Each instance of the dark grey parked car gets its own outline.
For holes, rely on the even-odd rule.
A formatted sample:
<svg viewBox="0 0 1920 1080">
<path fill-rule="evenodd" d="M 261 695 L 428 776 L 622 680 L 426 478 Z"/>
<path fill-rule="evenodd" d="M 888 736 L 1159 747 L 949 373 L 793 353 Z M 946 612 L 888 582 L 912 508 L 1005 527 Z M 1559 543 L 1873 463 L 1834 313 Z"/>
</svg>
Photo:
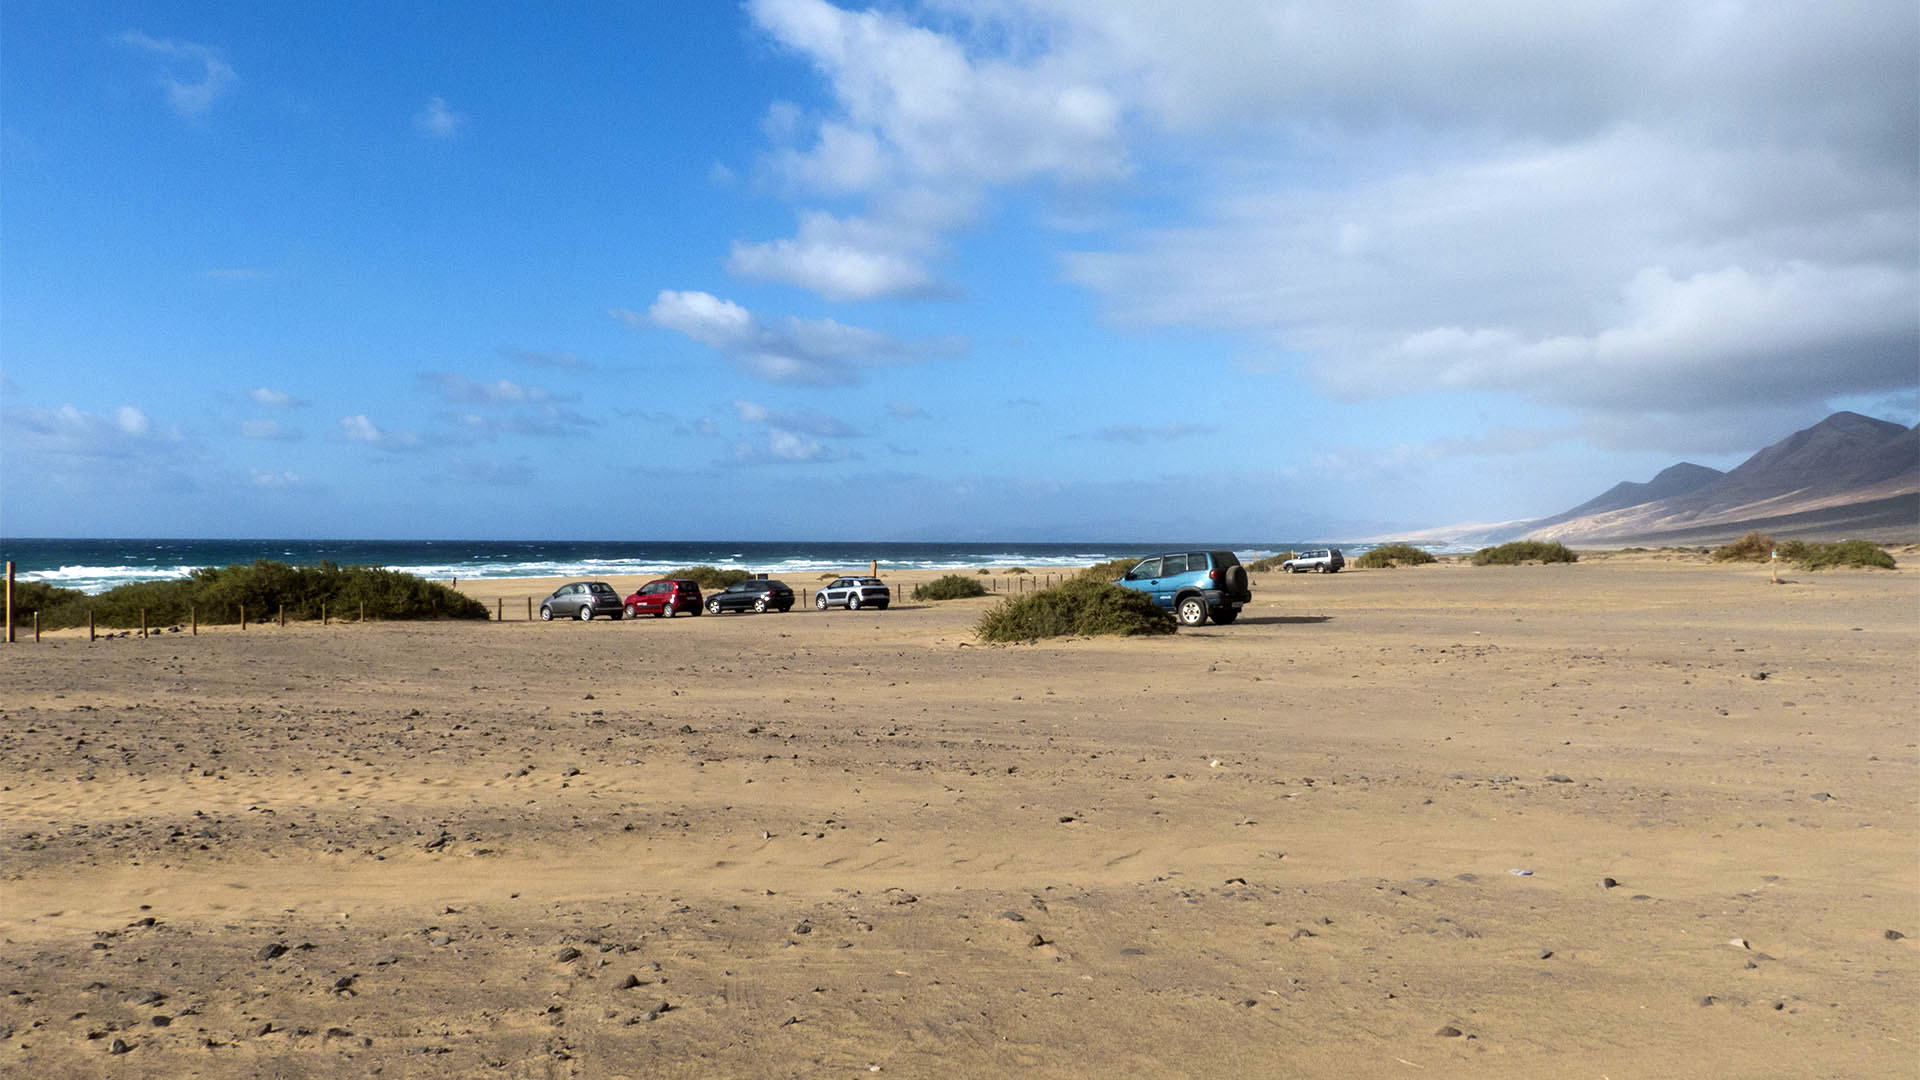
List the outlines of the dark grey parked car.
<svg viewBox="0 0 1920 1080">
<path fill-rule="evenodd" d="M 574 618 L 585 622 L 599 615 L 619 620 L 623 613 L 623 599 L 608 583 L 596 582 L 575 582 L 562 586 L 539 605 L 539 617 L 543 622 L 556 618 Z"/>
<path fill-rule="evenodd" d="M 794 592 L 781 581 L 766 579 L 747 579 L 720 591 L 707 594 L 706 609 L 711 615 L 729 611 L 745 611 L 764 612 L 770 610 L 785 612 L 791 609 L 795 601 Z"/>
<path fill-rule="evenodd" d="M 850 610 L 857 610 L 863 607 L 885 610 L 889 606 L 891 598 L 890 589 L 880 579 L 868 577 L 841 577 L 820 589 L 815 600 L 817 608 L 823 611 L 832 606 L 842 606 Z"/>
</svg>

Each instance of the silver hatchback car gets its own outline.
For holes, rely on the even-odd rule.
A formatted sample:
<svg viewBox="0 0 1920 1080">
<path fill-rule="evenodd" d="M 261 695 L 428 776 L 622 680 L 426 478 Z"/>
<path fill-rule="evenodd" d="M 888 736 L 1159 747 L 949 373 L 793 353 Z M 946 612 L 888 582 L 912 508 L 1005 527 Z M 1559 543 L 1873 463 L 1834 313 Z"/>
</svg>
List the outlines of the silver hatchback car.
<svg viewBox="0 0 1920 1080">
<path fill-rule="evenodd" d="M 557 618 L 572 618 L 587 622 L 598 615 L 618 620 L 623 614 L 623 599 L 608 583 L 597 582 L 575 582 L 562 586 L 539 604 L 539 617 L 543 622 Z"/>
<path fill-rule="evenodd" d="M 865 606 L 884 611 L 890 604 L 891 596 L 889 587 L 877 578 L 842 577 L 819 589 L 816 600 L 816 607 L 823 611 L 832 606 L 841 606 L 849 610 L 859 610 Z"/>
</svg>

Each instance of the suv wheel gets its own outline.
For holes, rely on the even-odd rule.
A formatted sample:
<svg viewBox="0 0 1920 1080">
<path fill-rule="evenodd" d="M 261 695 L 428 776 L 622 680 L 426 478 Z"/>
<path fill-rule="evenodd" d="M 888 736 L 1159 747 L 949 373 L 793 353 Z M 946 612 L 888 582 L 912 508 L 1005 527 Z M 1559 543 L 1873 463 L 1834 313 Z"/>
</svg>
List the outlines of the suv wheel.
<svg viewBox="0 0 1920 1080">
<path fill-rule="evenodd" d="M 763 613 L 767 610 L 768 606 L 767 600 L 763 597 L 754 602 L 753 608 L 756 613 Z"/>
<path fill-rule="evenodd" d="M 1239 610 L 1223 609 L 1211 613 L 1210 618 L 1217 625 L 1228 625 L 1234 622 L 1240 614 Z"/>
<path fill-rule="evenodd" d="M 847 610 L 859 610 L 861 606 L 861 600 L 860 595 L 856 592 L 849 595 L 846 604 Z"/>
<path fill-rule="evenodd" d="M 577 612 L 577 618 L 581 621 L 591 621 L 593 614 L 592 603 L 589 601 L 581 605 Z"/>
<path fill-rule="evenodd" d="M 816 596 L 816 605 L 817 609 L 824 612 L 828 609 L 829 603 L 827 596 L 823 593 Z"/>
<path fill-rule="evenodd" d="M 664 604 L 660 613 L 663 617 L 671 618 L 676 614 L 676 606 L 672 601 Z"/>
<path fill-rule="evenodd" d="M 1197 627 L 1204 625 L 1208 618 L 1208 609 L 1204 598 L 1198 595 L 1189 595 L 1176 600 L 1175 615 L 1182 626 Z"/>
<path fill-rule="evenodd" d="M 719 599 L 709 600 L 706 606 L 706 610 L 711 614 L 717 615 L 721 613 L 721 607 Z"/>
<path fill-rule="evenodd" d="M 624 609 L 626 617 L 637 617 L 638 612 L 636 606 L 632 604 L 627 604 Z"/>
<path fill-rule="evenodd" d="M 551 621 L 553 617 L 553 613 L 551 607 L 543 603 L 539 610 L 539 617 L 541 621 Z"/>
</svg>

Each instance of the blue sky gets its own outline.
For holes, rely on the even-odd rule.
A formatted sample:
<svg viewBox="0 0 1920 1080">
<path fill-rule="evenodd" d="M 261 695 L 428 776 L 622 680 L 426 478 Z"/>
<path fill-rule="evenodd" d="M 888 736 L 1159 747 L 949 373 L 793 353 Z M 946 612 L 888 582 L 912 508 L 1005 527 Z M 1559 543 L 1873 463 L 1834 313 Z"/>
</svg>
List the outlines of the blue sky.
<svg viewBox="0 0 1920 1080">
<path fill-rule="evenodd" d="M 1920 16 L 1912 4 L 1154 3 L 1123 0 L 1005 0 L 838 6 L 820 0 L 543 6 L 68 4 L 20 0 L 0 18 L 0 533 L 16 536 L 1311 540 L 1548 514 L 1682 459 L 1723 467 L 1840 407 L 1913 424 L 1920 402 Z"/>
</svg>

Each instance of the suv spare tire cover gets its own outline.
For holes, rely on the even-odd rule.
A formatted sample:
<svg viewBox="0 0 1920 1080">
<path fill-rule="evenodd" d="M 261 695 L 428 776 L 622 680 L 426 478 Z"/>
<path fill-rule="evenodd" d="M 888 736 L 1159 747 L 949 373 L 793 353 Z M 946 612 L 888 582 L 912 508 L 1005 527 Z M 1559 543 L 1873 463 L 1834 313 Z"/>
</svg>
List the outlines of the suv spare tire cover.
<svg viewBox="0 0 1920 1080">
<path fill-rule="evenodd" d="M 1244 594 L 1248 592 L 1247 573 L 1243 564 L 1237 563 L 1228 568 L 1225 576 L 1227 585 L 1234 594 Z"/>
</svg>

